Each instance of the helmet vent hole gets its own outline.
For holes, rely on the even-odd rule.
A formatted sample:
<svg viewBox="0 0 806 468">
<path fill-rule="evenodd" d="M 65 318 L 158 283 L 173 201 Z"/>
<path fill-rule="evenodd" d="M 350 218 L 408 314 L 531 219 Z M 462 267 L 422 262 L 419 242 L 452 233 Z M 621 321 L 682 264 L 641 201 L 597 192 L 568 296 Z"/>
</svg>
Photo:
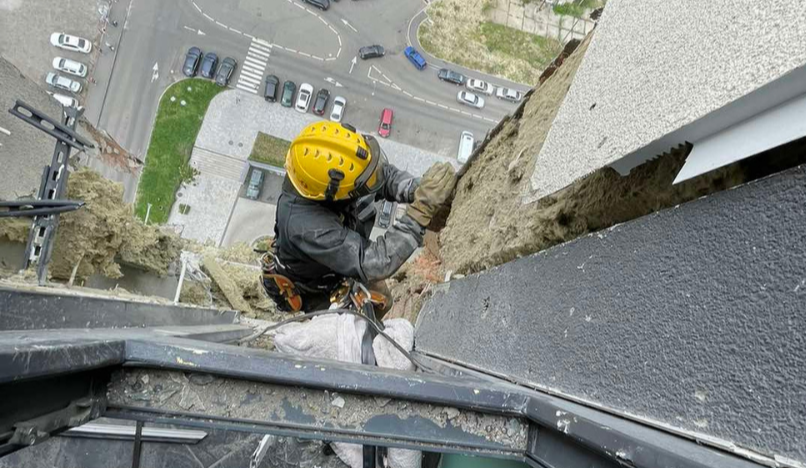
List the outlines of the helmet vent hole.
<svg viewBox="0 0 806 468">
<path fill-rule="evenodd" d="M 339 166 L 343 166 L 344 164 L 344 159 L 340 157 L 339 160 Z"/>
<path fill-rule="evenodd" d="M 327 161 L 330 162 L 331 162 L 332 158 L 333 158 L 332 154 L 329 153 L 327 157 Z"/>
<path fill-rule="evenodd" d="M 355 164 L 351 163 L 349 168 L 349 172 L 353 172 L 354 170 L 354 165 Z"/>
<path fill-rule="evenodd" d="M 304 148 L 303 156 L 307 156 L 309 152 L 309 148 L 307 147 Z"/>
</svg>

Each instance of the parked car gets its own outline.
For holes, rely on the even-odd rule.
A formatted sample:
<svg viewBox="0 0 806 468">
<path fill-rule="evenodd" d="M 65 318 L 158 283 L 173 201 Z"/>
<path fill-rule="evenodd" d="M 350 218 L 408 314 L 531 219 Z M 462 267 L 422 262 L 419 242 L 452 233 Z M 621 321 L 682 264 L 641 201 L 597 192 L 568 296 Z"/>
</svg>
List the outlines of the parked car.
<svg viewBox="0 0 806 468">
<path fill-rule="evenodd" d="M 45 81 L 50 85 L 56 88 L 76 93 L 80 92 L 82 87 L 80 83 L 57 73 L 51 72 L 47 74 Z"/>
<path fill-rule="evenodd" d="M 361 47 L 359 50 L 359 54 L 360 58 L 366 60 L 366 59 L 383 57 L 385 54 L 384 48 L 380 45 L 371 45 L 369 46 Z"/>
<path fill-rule="evenodd" d="M 378 226 L 385 229 L 390 227 L 393 223 L 393 215 L 395 211 L 395 203 L 388 201 L 384 201 L 381 211 L 378 223 Z"/>
<path fill-rule="evenodd" d="M 218 62 L 218 58 L 216 54 L 212 52 L 207 52 L 209 53 L 205 54 L 201 65 L 200 74 L 203 78 L 211 79 L 214 77 Z"/>
<path fill-rule="evenodd" d="M 380 136 L 385 138 L 389 136 L 391 132 L 393 117 L 393 112 L 390 108 L 385 108 L 382 112 L 378 132 Z"/>
<path fill-rule="evenodd" d="M 65 95 L 57 93 L 47 92 L 64 107 L 68 107 L 79 108 L 79 101 L 75 98 Z"/>
<path fill-rule="evenodd" d="M 459 150 L 458 148 L 457 160 L 461 163 L 465 163 L 474 150 L 474 137 L 472 133 L 468 131 L 463 131 L 460 137 Z"/>
<path fill-rule="evenodd" d="M 292 107 L 293 101 L 294 96 L 296 92 L 296 86 L 294 82 L 290 81 L 286 81 L 283 86 L 283 90 L 281 98 L 281 105 L 285 107 Z"/>
<path fill-rule="evenodd" d="M 445 68 L 441 68 L 438 73 L 438 79 L 457 85 L 462 85 L 466 82 L 466 77 L 459 73 L 452 70 Z"/>
<path fill-rule="evenodd" d="M 324 114 L 330 95 L 329 91 L 325 88 L 321 88 L 317 94 L 313 107 L 313 113 L 320 116 Z"/>
<path fill-rule="evenodd" d="M 279 86 L 279 78 L 274 75 L 269 75 L 265 77 L 264 98 L 265 100 L 271 102 L 275 102 L 277 98 L 277 93 Z"/>
<path fill-rule="evenodd" d="M 330 0 L 303 0 L 304 2 L 309 4 L 323 11 L 325 11 L 329 9 L 330 5 Z"/>
<path fill-rule="evenodd" d="M 306 113 L 310 104 L 311 98 L 313 94 L 313 86 L 307 83 L 302 83 L 299 88 L 296 102 L 295 107 L 296 110 L 302 113 Z"/>
<path fill-rule="evenodd" d="M 76 52 L 86 53 L 86 54 L 90 53 L 92 49 L 92 45 L 89 40 L 75 36 L 56 32 L 51 35 L 50 40 L 51 44 L 57 47 Z"/>
<path fill-rule="evenodd" d="M 232 57 L 228 57 L 223 60 L 221 65 L 217 73 L 215 81 L 219 86 L 226 87 L 234 71 L 237 66 L 237 62 Z"/>
<path fill-rule="evenodd" d="M 186 55 L 185 61 L 183 67 L 183 74 L 188 77 L 192 77 L 196 75 L 198 68 L 200 62 L 203 55 L 202 51 L 197 47 L 191 47 L 188 51 Z"/>
<path fill-rule="evenodd" d="M 483 98 L 470 92 L 466 91 L 460 91 L 457 96 L 457 101 L 462 104 L 481 109 L 483 108 L 485 103 Z"/>
<path fill-rule="evenodd" d="M 330 120 L 336 122 L 341 122 L 343 117 L 346 106 L 346 99 L 340 96 L 336 96 L 333 101 L 334 103 L 330 115 Z"/>
<path fill-rule="evenodd" d="M 427 65 L 426 60 L 422 56 L 417 50 L 410 46 L 404 50 L 404 54 L 418 70 L 423 70 Z"/>
<path fill-rule="evenodd" d="M 83 63 L 73 60 L 60 57 L 55 57 L 52 63 L 53 68 L 66 73 L 81 77 L 86 77 L 87 73 L 87 67 Z"/>
<path fill-rule="evenodd" d="M 488 95 L 492 95 L 495 87 L 491 84 L 481 80 L 472 78 L 467 81 L 466 87 L 473 91 Z"/>
<path fill-rule="evenodd" d="M 512 89 L 501 87 L 499 87 L 496 92 L 496 96 L 497 98 L 517 103 L 523 98 L 522 93 Z"/>
<path fill-rule="evenodd" d="M 262 170 L 254 168 L 252 171 L 247 188 L 246 193 L 246 197 L 250 199 L 255 200 L 259 197 L 262 187 L 264 176 L 264 174 Z"/>
</svg>

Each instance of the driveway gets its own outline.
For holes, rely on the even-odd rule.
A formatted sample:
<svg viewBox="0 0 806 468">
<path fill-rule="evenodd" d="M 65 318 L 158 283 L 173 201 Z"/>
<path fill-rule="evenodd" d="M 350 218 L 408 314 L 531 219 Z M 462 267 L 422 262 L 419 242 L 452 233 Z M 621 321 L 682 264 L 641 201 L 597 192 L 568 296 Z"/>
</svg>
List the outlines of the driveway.
<svg viewBox="0 0 806 468">
<path fill-rule="evenodd" d="M 258 238 L 269 235 L 273 237 L 274 233 L 275 217 L 276 209 L 275 205 L 245 198 L 238 198 L 233 208 L 227 228 L 221 244 L 224 248 L 235 244 L 239 242 L 250 244 Z"/>
</svg>

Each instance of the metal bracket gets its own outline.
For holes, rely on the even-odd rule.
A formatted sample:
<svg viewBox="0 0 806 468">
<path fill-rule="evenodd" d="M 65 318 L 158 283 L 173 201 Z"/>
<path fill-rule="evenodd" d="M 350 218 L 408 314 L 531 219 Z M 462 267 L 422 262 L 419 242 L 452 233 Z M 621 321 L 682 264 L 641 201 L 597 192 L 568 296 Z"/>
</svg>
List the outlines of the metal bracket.
<svg viewBox="0 0 806 468">
<path fill-rule="evenodd" d="M 80 208 L 84 205 L 84 201 L 62 200 L 57 199 L 55 200 L 28 200 L 0 201 L 0 208 L 8 208 L 8 211 L 0 211 L 0 218 L 9 217 L 29 217 L 44 216 L 59 213 L 74 211 Z"/>
<path fill-rule="evenodd" d="M 14 433 L 8 443 L 14 445 L 30 446 L 41 442 L 50 437 L 52 432 L 71 427 L 77 427 L 91 420 L 99 417 L 105 408 L 105 400 L 98 397 L 87 397 L 72 402 L 66 408 L 14 425 Z"/>
<path fill-rule="evenodd" d="M 74 129 L 56 121 L 47 115 L 20 100 L 16 100 L 15 105 L 8 111 L 13 115 L 30 124 L 60 141 L 80 151 L 84 151 L 85 147 L 94 148 L 94 145 L 88 140 L 78 134 Z M 68 118 L 76 120 L 81 116 L 82 111 L 71 108 L 67 111 Z"/>
<path fill-rule="evenodd" d="M 266 454 L 268 450 L 270 441 L 274 436 L 266 434 L 262 439 L 255 450 L 250 459 L 250 463 L 249 468 L 258 468 Z"/>
</svg>

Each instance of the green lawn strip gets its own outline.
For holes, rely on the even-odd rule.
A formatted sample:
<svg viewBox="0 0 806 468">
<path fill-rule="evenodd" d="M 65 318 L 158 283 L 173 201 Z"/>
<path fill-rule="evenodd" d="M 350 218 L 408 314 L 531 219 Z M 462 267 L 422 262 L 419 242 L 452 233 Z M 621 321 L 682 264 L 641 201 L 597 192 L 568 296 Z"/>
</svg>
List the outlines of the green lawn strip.
<svg viewBox="0 0 806 468">
<path fill-rule="evenodd" d="M 140 179 L 135 210 L 137 216 L 144 220 L 149 203 L 152 205 L 148 223 L 158 224 L 167 222 L 177 189 L 182 181 L 191 179 L 193 172 L 189 165 L 191 152 L 208 106 L 213 97 L 225 89 L 210 81 L 199 79 L 182 80 L 168 88 L 161 99 L 154 125 L 143 171 Z M 182 106 L 181 101 L 185 101 L 186 105 Z"/>
<path fill-rule="evenodd" d="M 601 7 L 605 2 L 601 0 L 575 0 L 575 1 L 563 4 L 555 5 L 553 8 L 554 14 L 572 16 L 578 18 L 582 18 L 588 10 L 592 10 Z"/>
<path fill-rule="evenodd" d="M 248 160 L 263 163 L 282 168 L 284 166 L 286 155 L 290 145 L 289 141 L 274 137 L 270 135 L 259 132 Z"/>
<path fill-rule="evenodd" d="M 542 69 L 546 67 L 556 56 L 561 46 L 558 41 L 529 33 L 502 25 L 490 22 L 484 22 L 479 24 L 478 39 L 491 52 L 497 52 L 515 58 L 525 60 L 534 67 Z"/>
</svg>

